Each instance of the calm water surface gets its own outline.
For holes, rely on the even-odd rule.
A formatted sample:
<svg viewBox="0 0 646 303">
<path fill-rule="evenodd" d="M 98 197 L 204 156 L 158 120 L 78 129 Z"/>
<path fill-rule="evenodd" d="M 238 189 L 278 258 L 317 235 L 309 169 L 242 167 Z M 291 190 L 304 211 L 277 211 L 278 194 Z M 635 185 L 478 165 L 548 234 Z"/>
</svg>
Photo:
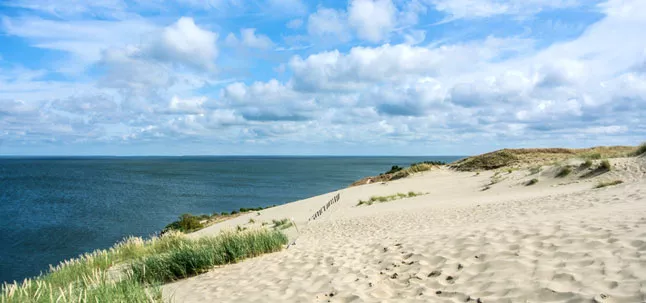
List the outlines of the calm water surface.
<svg viewBox="0 0 646 303">
<path fill-rule="evenodd" d="M 236 210 L 242 207 L 254 207 L 281 204 L 343 188 L 359 178 L 387 171 L 393 164 L 402 166 L 425 160 L 440 160 L 448 162 L 462 158 L 458 156 L 434 157 L 153 157 L 99 158 L 0 158 L 0 282 L 17 280 L 36 275 L 62 260 L 99 248 L 106 248 L 128 235 L 147 236 L 157 232 L 182 213 L 207 213 Z"/>
</svg>

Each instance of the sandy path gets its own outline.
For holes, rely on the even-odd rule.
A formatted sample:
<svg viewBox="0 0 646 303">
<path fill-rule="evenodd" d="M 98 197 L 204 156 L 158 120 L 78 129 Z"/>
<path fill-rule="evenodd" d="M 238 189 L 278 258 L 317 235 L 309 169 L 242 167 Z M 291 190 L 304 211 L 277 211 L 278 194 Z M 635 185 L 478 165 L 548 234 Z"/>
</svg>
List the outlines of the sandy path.
<svg viewBox="0 0 646 303">
<path fill-rule="evenodd" d="M 599 178 L 625 177 L 630 183 L 602 189 L 591 189 L 594 181 L 546 180 L 535 187 L 518 185 L 526 175 L 512 173 L 507 180 L 484 192 L 479 190 L 491 176 L 438 171 L 384 185 L 375 184 L 342 190 L 342 201 L 315 222 L 306 225 L 303 221 L 332 195 L 325 195 L 283 206 L 279 215 L 294 216 L 302 232 L 295 245 L 284 251 L 216 269 L 203 275 L 164 286 L 165 296 L 179 302 L 467 302 L 631 302 L 646 302 L 646 186 L 644 161 L 620 159 L 613 173 Z M 375 194 L 402 192 L 409 190 L 428 190 L 429 195 L 364 207 L 355 207 L 357 200 Z"/>
</svg>

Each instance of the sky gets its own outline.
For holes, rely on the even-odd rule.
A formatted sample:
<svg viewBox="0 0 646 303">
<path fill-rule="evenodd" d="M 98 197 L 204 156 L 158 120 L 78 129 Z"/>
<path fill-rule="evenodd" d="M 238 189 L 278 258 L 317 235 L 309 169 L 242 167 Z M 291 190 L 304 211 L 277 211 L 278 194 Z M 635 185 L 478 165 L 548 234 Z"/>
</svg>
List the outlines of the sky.
<svg viewBox="0 0 646 303">
<path fill-rule="evenodd" d="M 646 0 L 369 0 L 329 1 L 279 0 L 111 0 L 77 1 L 0 0 L 0 155 L 469 155 L 507 147 L 582 147 L 598 145 L 634 145 L 646 141 Z"/>
</svg>

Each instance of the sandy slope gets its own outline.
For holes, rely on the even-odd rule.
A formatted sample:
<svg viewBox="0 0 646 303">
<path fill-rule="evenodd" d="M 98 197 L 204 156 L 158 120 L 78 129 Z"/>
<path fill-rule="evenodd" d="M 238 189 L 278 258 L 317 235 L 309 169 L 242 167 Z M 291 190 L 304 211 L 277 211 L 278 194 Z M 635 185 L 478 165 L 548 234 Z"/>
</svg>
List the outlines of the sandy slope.
<svg viewBox="0 0 646 303">
<path fill-rule="evenodd" d="M 577 178 L 585 171 L 577 171 L 567 179 L 553 178 L 556 169 L 545 168 L 540 174 L 529 176 L 527 171 L 503 172 L 502 181 L 481 192 L 494 173 L 460 173 L 442 169 L 383 184 L 372 184 L 340 190 L 342 199 L 317 220 L 308 224 L 307 218 L 330 199 L 335 192 L 237 218 L 201 231 L 193 236 L 216 233 L 221 229 L 244 225 L 252 218 L 259 223 L 292 216 L 300 229 L 296 244 L 281 252 L 214 269 L 210 273 L 164 286 L 164 295 L 176 302 L 478 302 L 633 302 L 646 302 L 646 158 L 614 159 L 612 171 L 590 179 Z M 427 195 L 368 206 L 356 206 L 359 199 L 407 191 L 428 192 Z M 623 179 L 626 183 L 612 187 L 592 189 L 598 180 Z M 540 181 L 535 186 L 523 186 L 523 182 L 537 176 Z"/>
</svg>

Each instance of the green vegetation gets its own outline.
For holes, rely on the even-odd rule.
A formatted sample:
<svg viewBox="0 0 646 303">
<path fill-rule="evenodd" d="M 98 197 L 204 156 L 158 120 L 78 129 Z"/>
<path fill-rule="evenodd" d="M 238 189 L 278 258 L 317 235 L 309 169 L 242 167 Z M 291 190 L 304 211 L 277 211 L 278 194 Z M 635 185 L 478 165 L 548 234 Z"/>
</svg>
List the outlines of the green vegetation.
<svg viewBox="0 0 646 303">
<path fill-rule="evenodd" d="M 235 233 L 223 233 L 216 237 L 204 238 L 195 241 L 164 254 L 152 255 L 133 263 L 131 267 L 135 282 L 155 284 L 161 282 L 167 282 L 192 276 L 207 271 L 215 266 L 238 262 L 243 259 L 253 257 L 280 250 L 288 241 L 287 237 L 279 231 L 262 229 L 254 231 Z"/>
<path fill-rule="evenodd" d="M 556 177 L 561 178 L 568 176 L 572 171 L 573 170 L 569 167 L 571 166 L 563 166 L 565 167 L 561 167 L 559 171 L 556 175 Z"/>
<path fill-rule="evenodd" d="M 421 161 L 423 162 L 419 162 L 411 164 L 411 166 L 414 166 L 424 164 L 429 165 L 433 165 L 437 166 L 446 165 L 446 162 L 442 161 Z"/>
<path fill-rule="evenodd" d="M 599 168 L 599 170 L 608 171 L 610 171 L 612 167 L 608 159 L 605 159 L 601 161 Z"/>
<path fill-rule="evenodd" d="M 643 143 L 637 147 L 637 149 L 631 154 L 634 156 L 639 156 L 645 153 L 646 153 L 646 142 Z"/>
<path fill-rule="evenodd" d="M 590 168 L 592 166 L 593 162 L 589 159 L 585 160 L 585 162 L 581 164 L 581 167 L 584 168 Z"/>
<path fill-rule="evenodd" d="M 284 219 L 278 220 L 272 220 L 273 226 L 271 226 L 275 229 L 283 230 L 288 228 L 292 226 L 293 224 L 289 219 L 285 218 Z"/>
<path fill-rule="evenodd" d="M 611 181 L 600 182 L 593 188 L 602 188 L 604 187 L 617 185 L 623 183 L 623 181 L 621 180 L 615 180 Z"/>
<path fill-rule="evenodd" d="M 602 158 L 602 155 L 598 152 L 594 152 L 592 153 L 584 153 L 579 155 L 580 158 L 590 160 L 598 160 Z"/>
<path fill-rule="evenodd" d="M 395 173 L 404 169 L 405 168 L 395 165 L 393 166 L 392 166 L 390 170 L 384 173 L 385 174 L 391 174 Z"/>
<path fill-rule="evenodd" d="M 459 160 L 449 166 L 459 171 L 466 171 L 489 170 L 511 165 L 515 163 L 519 159 L 511 152 L 505 149 Z"/>
<path fill-rule="evenodd" d="M 413 197 L 421 195 L 425 195 L 422 192 L 418 193 L 411 191 L 406 194 L 407 193 L 398 193 L 393 195 L 385 196 L 373 196 L 369 199 L 365 201 L 361 200 L 358 202 L 357 206 L 364 205 L 371 205 L 378 202 L 382 203 L 383 202 L 387 202 L 401 199 Z"/>
<path fill-rule="evenodd" d="M 190 232 L 201 229 L 205 226 L 200 222 L 203 220 L 201 216 L 196 216 L 189 214 L 182 214 L 179 218 L 179 220 L 171 223 L 167 225 L 164 229 L 164 231 L 173 230 L 184 232 Z"/>
<path fill-rule="evenodd" d="M 178 231 L 188 233 L 198 230 L 218 222 L 226 220 L 241 214 L 254 211 L 258 211 L 277 206 L 275 205 L 266 207 L 244 208 L 230 212 L 213 213 L 212 215 L 200 215 L 184 214 L 180 216 L 178 220 L 169 224 L 162 230 L 162 234 L 172 231 Z"/>
<path fill-rule="evenodd" d="M 542 166 L 538 165 L 540 166 L 536 166 L 532 167 L 529 169 L 530 175 L 533 175 L 538 173 L 542 170 Z"/>
<path fill-rule="evenodd" d="M 162 236 L 145 240 L 141 238 L 131 237 L 106 250 L 98 250 L 75 259 L 63 261 L 43 275 L 14 284 L 5 284 L 0 292 L 0 303 L 35 302 L 162 302 L 161 292 L 157 283 L 187 276 L 208 269 L 214 265 L 236 262 L 241 259 L 279 250 L 287 243 L 287 237 L 279 231 L 271 230 L 259 230 L 240 233 L 226 233 L 216 237 L 192 240 L 177 232 L 170 232 Z M 130 264 L 121 272 L 112 268 L 115 264 Z"/>
<path fill-rule="evenodd" d="M 533 179 L 532 179 L 528 181 L 527 181 L 525 185 L 528 186 L 534 185 L 535 184 L 539 182 L 539 180 L 535 178 Z"/>
<path fill-rule="evenodd" d="M 586 159 L 597 159 L 619 157 L 623 157 L 632 153 L 636 153 L 634 146 L 601 146 L 597 147 L 578 149 L 554 148 L 537 148 L 515 149 L 504 149 L 459 160 L 450 164 L 449 167 L 461 171 L 473 171 L 497 169 L 503 167 L 521 167 L 540 164 L 543 165 L 554 162 L 562 161 L 576 157 Z M 646 146 L 643 150 L 646 151 Z"/>
</svg>

